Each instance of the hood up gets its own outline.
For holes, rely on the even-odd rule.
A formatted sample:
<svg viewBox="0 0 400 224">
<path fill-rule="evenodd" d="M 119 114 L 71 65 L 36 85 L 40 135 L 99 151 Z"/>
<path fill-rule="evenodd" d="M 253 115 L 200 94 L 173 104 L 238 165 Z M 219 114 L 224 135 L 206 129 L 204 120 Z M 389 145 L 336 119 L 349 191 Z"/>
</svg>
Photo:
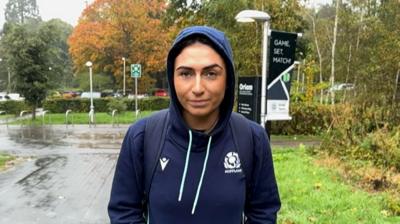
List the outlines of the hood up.
<svg viewBox="0 0 400 224">
<path fill-rule="evenodd" d="M 186 133 L 189 128 L 183 119 L 182 112 L 182 107 L 178 101 L 173 80 L 175 58 L 178 56 L 177 44 L 193 36 L 203 36 L 210 40 L 214 44 L 213 48 L 223 59 L 225 63 L 227 72 L 227 81 L 224 99 L 223 100 L 220 106 L 220 110 L 219 121 L 209 135 L 214 136 L 221 132 L 226 126 L 229 121 L 232 112 L 234 101 L 235 79 L 232 50 L 229 42 L 224 33 L 211 27 L 203 26 L 194 26 L 183 29 L 176 38 L 168 54 L 167 61 L 167 72 L 170 89 L 171 104 L 170 105 L 170 113 L 172 128 L 176 128 L 182 133 Z M 202 133 L 198 133 L 194 132 L 195 135 L 199 137 L 207 137 Z M 187 134 L 182 138 L 187 140 L 189 136 Z"/>
</svg>

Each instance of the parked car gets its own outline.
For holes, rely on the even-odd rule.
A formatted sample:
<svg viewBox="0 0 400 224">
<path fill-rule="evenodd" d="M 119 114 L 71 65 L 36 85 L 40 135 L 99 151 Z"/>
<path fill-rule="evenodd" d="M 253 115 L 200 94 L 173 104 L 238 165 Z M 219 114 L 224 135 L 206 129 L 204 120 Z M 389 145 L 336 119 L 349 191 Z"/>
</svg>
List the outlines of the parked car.
<svg viewBox="0 0 400 224">
<path fill-rule="evenodd" d="M 330 89 L 329 87 L 329 91 L 337 91 L 346 90 L 350 90 L 354 89 L 354 84 L 350 83 L 340 83 L 333 85 Z"/>
<path fill-rule="evenodd" d="M 79 94 L 79 93 L 75 91 L 64 91 L 62 95 L 63 98 L 66 99 L 74 98 L 80 95 Z"/>
<path fill-rule="evenodd" d="M 155 89 L 154 96 L 158 96 L 163 97 L 168 96 L 168 94 L 166 90 L 164 89 L 157 89 L 156 91 Z"/>
<path fill-rule="evenodd" d="M 24 97 L 21 97 L 19 93 L 11 93 L 1 92 L 0 95 L 0 101 L 4 101 L 11 100 L 20 101 L 24 100 Z"/>
<path fill-rule="evenodd" d="M 82 92 L 81 96 L 79 97 L 84 98 L 91 98 L 91 93 L 89 92 Z M 101 92 L 92 92 L 93 96 L 94 99 L 99 98 L 101 98 Z"/>
</svg>

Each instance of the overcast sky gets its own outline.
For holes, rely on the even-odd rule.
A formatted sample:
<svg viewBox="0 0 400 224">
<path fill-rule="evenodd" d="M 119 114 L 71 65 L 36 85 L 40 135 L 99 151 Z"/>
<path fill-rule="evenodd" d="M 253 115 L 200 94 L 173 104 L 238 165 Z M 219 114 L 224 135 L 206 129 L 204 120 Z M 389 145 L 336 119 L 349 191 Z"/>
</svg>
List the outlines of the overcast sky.
<svg viewBox="0 0 400 224">
<path fill-rule="evenodd" d="M 76 25 L 80 15 L 85 7 L 87 1 L 89 4 L 95 0 L 36 0 L 39 8 L 39 12 L 42 19 L 46 21 L 54 18 L 58 18 L 74 26 Z M 2 27 L 5 20 L 4 15 L 5 6 L 8 0 L 0 0 L 0 27 Z M 329 3 L 333 0 L 307 0 L 310 5 L 318 6 L 320 4 Z"/>
</svg>

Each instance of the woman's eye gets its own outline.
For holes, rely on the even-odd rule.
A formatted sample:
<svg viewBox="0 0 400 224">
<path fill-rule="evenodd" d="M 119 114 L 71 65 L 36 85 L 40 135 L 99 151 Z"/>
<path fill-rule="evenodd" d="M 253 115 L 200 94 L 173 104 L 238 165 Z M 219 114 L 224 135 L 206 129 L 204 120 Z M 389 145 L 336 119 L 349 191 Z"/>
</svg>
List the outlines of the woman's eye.
<svg viewBox="0 0 400 224">
<path fill-rule="evenodd" d="M 182 71 L 181 73 L 180 71 L 180 76 L 184 78 L 190 78 L 192 75 L 192 73 L 187 71 Z"/>
<path fill-rule="evenodd" d="M 215 79 L 217 75 L 218 74 L 214 71 L 209 71 L 205 73 L 206 78 L 209 79 Z"/>
</svg>

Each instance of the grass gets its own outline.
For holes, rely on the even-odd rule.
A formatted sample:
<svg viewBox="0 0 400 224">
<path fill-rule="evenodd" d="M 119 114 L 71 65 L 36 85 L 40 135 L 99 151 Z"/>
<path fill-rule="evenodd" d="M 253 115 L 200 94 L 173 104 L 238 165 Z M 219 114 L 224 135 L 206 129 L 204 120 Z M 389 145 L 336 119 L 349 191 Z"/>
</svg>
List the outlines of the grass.
<svg viewBox="0 0 400 224">
<path fill-rule="evenodd" d="M 88 113 L 74 113 L 69 115 L 68 122 L 70 124 L 89 124 L 89 118 Z M 66 119 L 65 114 L 46 114 L 44 120 L 44 124 L 66 124 Z M 130 124 L 137 120 L 134 112 L 124 112 L 126 113 L 118 114 L 115 118 L 115 122 L 122 124 Z M 96 113 L 95 118 L 96 124 L 112 124 L 112 116 L 107 113 Z M 27 119 L 13 122 L 10 124 L 24 124 L 41 125 L 43 121 L 42 116 L 37 116 L 35 120 Z M 142 111 L 138 117 L 139 118 L 145 117 L 149 115 L 155 111 Z"/>
<path fill-rule="evenodd" d="M 4 119 L 13 118 L 16 116 L 14 115 L 7 114 L 4 114 L 0 115 L 0 120 Z"/>
<path fill-rule="evenodd" d="M 319 136 L 301 135 L 272 135 L 271 138 L 272 142 L 273 140 L 278 141 L 320 141 L 321 139 L 321 137 Z"/>
<path fill-rule="evenodd" d="M 6 154 L 0 153 L 0 171 L 3 170 L 6 163 L 6 162 L 14 159 L 14 157 Z"/>
<path fill-rule="evenodd" d="M 307 154 L 305 148 L 295 150 L 291 149 L 275 150 L 273 155 L 275 164 L 275 170 L 279 187 L 282 204 L 281 210 L 279 214 L 279 223 L 285 224 L 322 223 L 400 223 L 400 216 L 390 216 L 390 212 L 386 209 L 386 202 L 389 195 L 382 193 L 369 193 L 344 183 L 339 174 L 334 170 L 315 165 L 313 158 Z"/>
</svg>

